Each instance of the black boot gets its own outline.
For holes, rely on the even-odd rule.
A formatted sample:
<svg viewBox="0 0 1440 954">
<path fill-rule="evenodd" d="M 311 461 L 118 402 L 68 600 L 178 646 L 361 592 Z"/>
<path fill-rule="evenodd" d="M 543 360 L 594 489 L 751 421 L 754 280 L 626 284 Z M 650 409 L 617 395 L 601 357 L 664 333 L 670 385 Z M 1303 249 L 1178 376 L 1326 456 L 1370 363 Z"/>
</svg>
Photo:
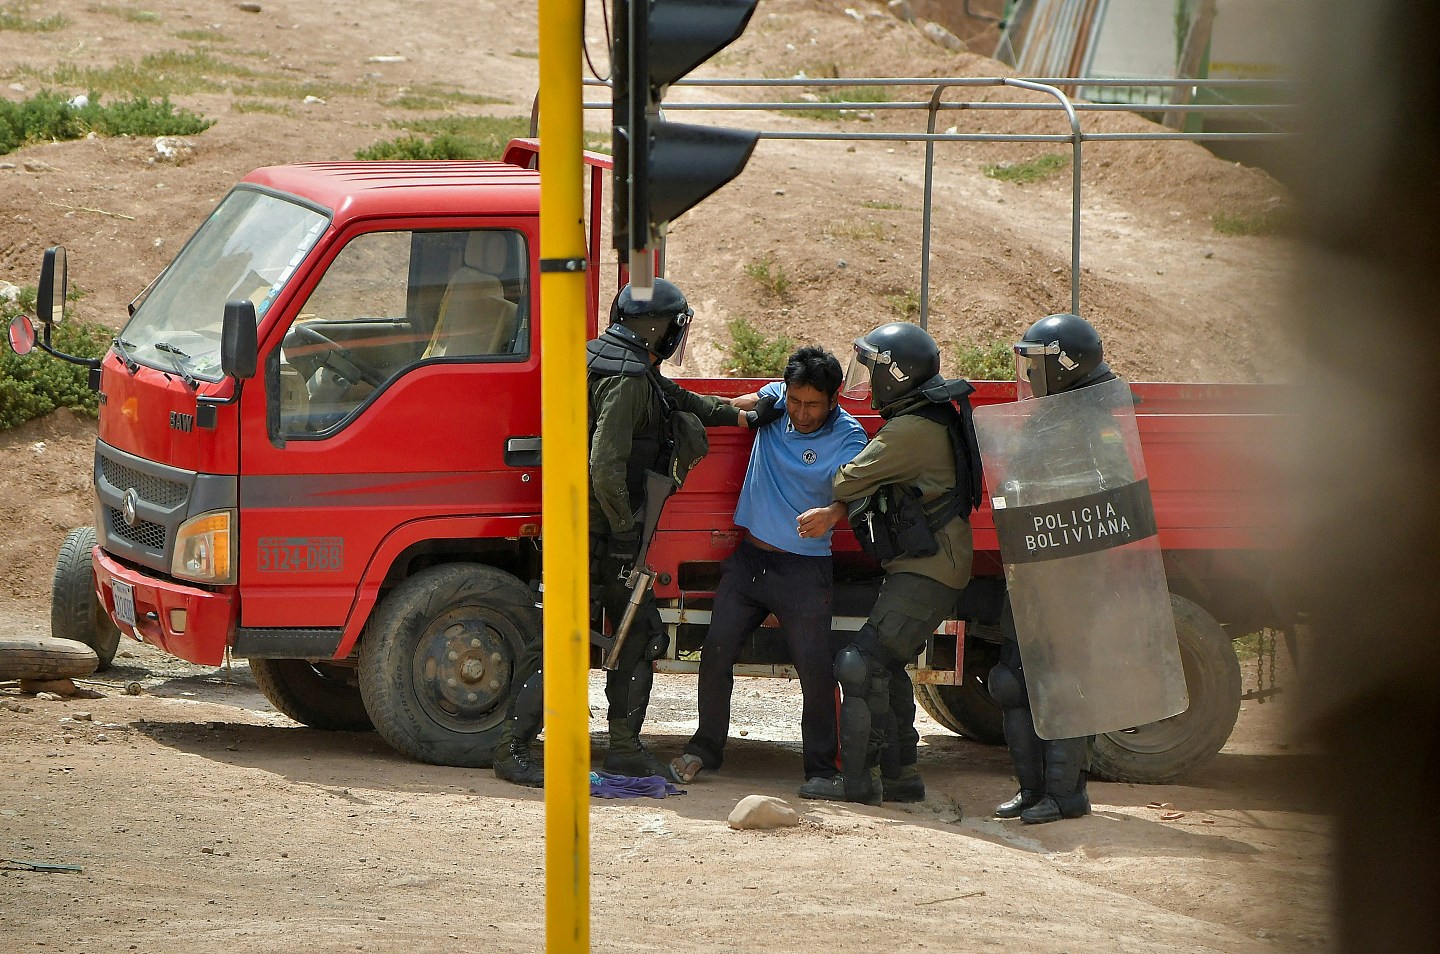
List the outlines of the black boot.
<svg viewBox="0 0 1440 954">
<path fill-rule="evenodd" d="M 1086 787 L 1089 743 L 1088 737 L 1048 741 L 1044 743 L 1045 767 L 1045 797 L 1038 803 L 1020 813 L 1021 821 L 1028 824 L 1048 823 L 1066 818 L 1078 818 L 1090 813 L 1091 807 Z"/>
<path fill-rule="evenodd" d="M 997 818 L 1010 819 L 1021 817 L 1024 811 L 1039 803 L 1044 797 L 1045 793 L 1021 788 L 1012 798 L 996 807 L 994 813 Z"/>
<path fill-rule="evenodd" d="M 542 766 L 532 759 L 530 751 L 530 741 L 517 736 L 513 727 L 513 720 L 507 720 L 503 727 L 500 741 L 496 748 L 492 763 L 493 769 L 497 778 L 528 787 L 544 787 L 544 775 Z"/>
<path fill-rule="evenodd" d="M 799 794 L 802 798 L 824 800 L 845 801 L 878 806 L 882 800 L 882 780 L 878 765 L 869 770 L 859 770 L 853 778 L 843 774 L 839 774 L 831 778 L 818 777 L 810 779 L 800 787 Z"/>
<path fill-rule="evenodd" d="M 610 720 L 609 725 L 610 741 L 603 765 L 604 771 L 634 777 L 662 776 L 668 778 L 669 774 L 658 760 L 644 746 L 628 720 Z"/>
<path fill-rule="evenodd" d="M 995 808 L 995 816 L 1004 819 L 1020 818 L 1022 813 L 1041 801 L 1045 792 L 1045 743 L 1036 735 L 1030 710 L 1026 707 L 1006 708 L 1003 713 L 1004 734 L 1020 788 L 1019 793 Z"/>
<path fill-rule="evenodd" d="M 925 801 L 925 785 L 917 765 L 911 764 L 899 768 L 895 776 L 882 775 L 882 793 L 883 801 L 890 802 L 910 803 Z"/>
<path fill-rule="evenodd" d="M 543 724 L 543 673 L 537 670 L 523 683 L 512 701 L 509 717 L 503 722 L 501 736 L 492 759 L 492 766 L 497 778 L 530 787 L 544 787 L 543 767 L 532 757 L 531 748 Z"/>
</svg>

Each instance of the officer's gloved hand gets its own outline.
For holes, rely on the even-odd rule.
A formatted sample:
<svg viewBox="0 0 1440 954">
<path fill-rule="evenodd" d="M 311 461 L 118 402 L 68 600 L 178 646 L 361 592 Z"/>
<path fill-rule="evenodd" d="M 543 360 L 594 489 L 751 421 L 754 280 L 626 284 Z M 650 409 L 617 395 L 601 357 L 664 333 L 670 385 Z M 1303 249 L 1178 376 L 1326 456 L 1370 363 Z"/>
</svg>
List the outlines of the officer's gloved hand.
<svg viewBox="0 0 1440 954">
<path fill-rule="evenodd" d="M 785 416 L 786 412 L 785 408 L 779 404 L 776 397 L 768 395 L 760 398 L 755 409 L 744 412 L 749 429 L 754 430 L 779 420 Z"/>
<path fill-rule="evenodd" d="M 639 534 L 637 530 L 632 530 L 627 532 L 610 534 L 607 557 L 623 565 L 632 565 L 638 556 L 639 544 Z"/>
</svg>

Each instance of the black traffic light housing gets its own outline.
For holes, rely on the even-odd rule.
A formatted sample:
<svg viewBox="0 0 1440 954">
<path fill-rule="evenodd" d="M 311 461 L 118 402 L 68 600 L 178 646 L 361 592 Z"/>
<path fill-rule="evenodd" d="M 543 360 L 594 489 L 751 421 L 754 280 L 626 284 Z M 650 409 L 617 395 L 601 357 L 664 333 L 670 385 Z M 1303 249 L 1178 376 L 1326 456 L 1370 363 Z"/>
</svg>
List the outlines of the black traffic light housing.
<svg viewBox="0 0 1440 954">
<path fill-rule="evenodd" d="M 653 282 L 653 252 L 668 223 L 734 178 L 745 167 L 759 134 L 744 130 L 669 123 L 659 118 L 660 101 L 666 88 L 739 37 L 753 14 L 757 0 L 614 0 L 614 47 L 612 51 L 613 127 L 613 245 L 630 260 L 632 294 L 644 301 Z"/>
</svg>

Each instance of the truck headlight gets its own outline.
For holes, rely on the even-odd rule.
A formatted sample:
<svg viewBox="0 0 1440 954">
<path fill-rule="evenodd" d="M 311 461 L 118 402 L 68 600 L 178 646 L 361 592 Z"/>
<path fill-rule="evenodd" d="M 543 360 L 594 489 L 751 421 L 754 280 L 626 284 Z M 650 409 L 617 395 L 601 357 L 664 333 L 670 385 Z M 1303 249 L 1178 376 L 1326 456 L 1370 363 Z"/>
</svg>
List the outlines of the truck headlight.
<svg viewBox="0 0 1440 954">
<path fill-rule="evenodd" d="M 178 527 L 170 571 L 174 576 L 198 582 L 214 584 L 229 584 L 235 582 L 232 528 L 236 519 L 234 511 L 226 510 L 202 514 L 188 519 Z"/>
</svg>

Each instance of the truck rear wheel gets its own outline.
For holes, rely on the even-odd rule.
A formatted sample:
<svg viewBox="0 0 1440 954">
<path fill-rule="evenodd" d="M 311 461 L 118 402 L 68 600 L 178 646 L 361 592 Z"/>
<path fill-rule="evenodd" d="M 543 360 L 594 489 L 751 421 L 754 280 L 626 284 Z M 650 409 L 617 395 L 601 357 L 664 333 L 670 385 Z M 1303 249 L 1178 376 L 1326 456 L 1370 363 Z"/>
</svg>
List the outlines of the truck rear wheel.
<svg viewBox="0 0 1440 954">
<path fill-rule="evenodd" d="M 1171 599 L 1190 704 L 1185 713 L 1137 728 L 1096 736 L 1092 753 L 1092 772 L 1107 780 L 1150 784 L 1169 782 L 1207 762 L 1226 744 L 1238 716 L 1241 691 L 1241 675 L 1232 640 L 1212 616 L 1192 601 L 1171 593 Z"/>
<path fill-rule="evenodd" d="M 489 566 L 465 563 L 431 567 L 406 580 L 385 598 L 367 629 L 360 655 L 360 683 L 365 705 L 377 730 L 397 751 L 424 762 L 465 767 L 488 767 L 505 717 L 516 667 L 527 642 L 539 633 L 540 618 L 529 589 L 515 576 Z"/>
<path fill-rule="evenodd" d="M 999 657 L 999 646 L 986 640 L 967 639 L 965 647 L 963 681 L 961 685 L 936 685 L 916 683 L 915 690 L 917 702 L 935 721 L 951 731 L 983 744 L 994 745 L 1004 744 L 1002 710 L 991 698 L 983 681 Z"/>
<path fill-rule="evenodd" d="M 51 635 L 55 638 L 81 642 L 94 650 L 99 662 L 98 670 L 110 668 L 122 634 L 108 615 L 95 593 L 92 551 L 97 541 L 94 527 L 73 528 L 67 535 L 60 549 L 52 581 Z"/>
<path fill-rule="evenodd" d="M 293 659 L 267 659 L 251 658 L 249 664 L 258 688 L 278 711 L 300 723 L 316 729 L 334 731 L 370 731 L 373 726 L 363 703 L 360 690 L 351 680 L 353 670 L 337 665 Z"/>
</svg>

